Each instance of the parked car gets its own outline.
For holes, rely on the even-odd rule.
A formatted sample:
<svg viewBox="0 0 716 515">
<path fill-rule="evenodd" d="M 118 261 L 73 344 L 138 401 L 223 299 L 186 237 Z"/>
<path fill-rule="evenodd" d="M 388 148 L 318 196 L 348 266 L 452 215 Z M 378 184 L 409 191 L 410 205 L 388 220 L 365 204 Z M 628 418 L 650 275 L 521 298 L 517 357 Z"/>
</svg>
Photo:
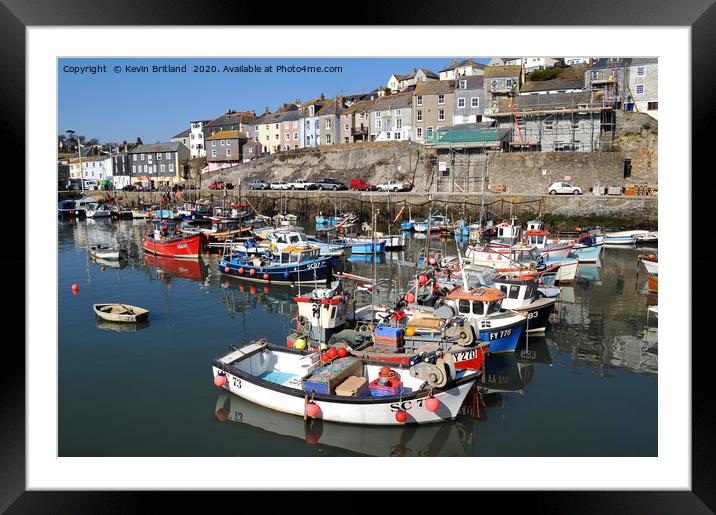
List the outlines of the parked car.
<svg viewBox="0 0 716 515">
<path fill-rule="evenodd" d="M 265 190 L 270 189 L 270 185 L 267 181 L 260 179 L 253 179 L 255 180 L 251 181 L 249 186 L 251 190 Z"/>
<path fill-rule="evenodd" d="M 348 190 L 347 186 L 343 183 L 331 178 L 326 178 L 319 181 L 316 184 L 317 189 L 322 190 L 334 190 L 332 191 L 341 190 Z"/>
<path fill-rule="evenodd" d="M 353 178 L 350 182 L 350 190 L 367 191 L 372 191 L 376 190 L 376 186 L 367 182 L 364 178 Z"/>
<path fill-rule="evenodd" d="M 285 190 L 289 189 L 289 184 L 283 181 L 272 181 L 269 186 L 270 186 L 270 189 L 275 190 Z"/>
<path fill-rule="evenodd" d="M 289 189 L 293 190 L 298 189 L 307 190 L 316 188 L 316 183 L 311 182 L 303 179 L 300 179 L 288 184 Z"/>
<path fill-rule="evenodd" d="M 398 181 L 392 180 L 387 181 L 387 182 L 377 185 L 377 189 L 381 191 L 388 192 L 392 192 L 403 191 L 404 187 L 404 183 Z"/>
<path fill-rule="evenodd" d="M 569 183 L 565 182 L 554 182 L 548 187 L 548 191 L 550 195 L 561 194 L 568 194 L 581 195 L 582 193 L 581 188 L 574 186 Z"/>
<path fill-rule="evenodd" d="M 230 190 L 234 188 L 233 184 L 229 182 L 225 183 L 221 180 L 217 180 L 210 184 L 208 188 L 212 190 L 220 190 L 225 188 Z"/>
</svg>

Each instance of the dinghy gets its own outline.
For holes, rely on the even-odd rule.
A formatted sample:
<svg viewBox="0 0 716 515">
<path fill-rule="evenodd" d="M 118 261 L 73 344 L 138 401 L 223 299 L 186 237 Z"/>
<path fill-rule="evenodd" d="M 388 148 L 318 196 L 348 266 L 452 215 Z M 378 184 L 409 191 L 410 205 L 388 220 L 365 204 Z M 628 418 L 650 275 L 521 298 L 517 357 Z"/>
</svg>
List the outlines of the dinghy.
<svg viewBox="0 0 716 515">
<path fill-rule="evenodd" d="M 107 303 L 105 304 L 94 304 L 93 308 L 96 315 L 105 320 L 115 322 L 128 322 L 128 323 L 144 321 L 148 318 L 150 311 L 146 309 L 128 304 Z"/>
<path fill-rule="evenodd" d="M 232 348 L 228 353 L 212 362 L 214 384 L 250 401 L 280 412 L 335 422 L 371 425 L 399 425 L 407 423 L 424 424 L 454 419 L 458 414 L 461 406 L 479 376 L 475 370 L 456 370 L 449 355 L 442 356 L 434 363 L 422 362 L 407 369 L 399 366 L 389 367 L 353 356 L 337 357 L 322 364 L 321 354 L 271 345 L 263 340 L 251 343 L 239 349 Z"/>
<path fill-rule="evenodd" d="M 126 257 L 126 251 L 117 247 L 110 247 L 100 244 L 94 245 L 90 248 L 90 253 L 93 258 L 107 260 L 118 260 L 122 258 Z"/>
</svg>

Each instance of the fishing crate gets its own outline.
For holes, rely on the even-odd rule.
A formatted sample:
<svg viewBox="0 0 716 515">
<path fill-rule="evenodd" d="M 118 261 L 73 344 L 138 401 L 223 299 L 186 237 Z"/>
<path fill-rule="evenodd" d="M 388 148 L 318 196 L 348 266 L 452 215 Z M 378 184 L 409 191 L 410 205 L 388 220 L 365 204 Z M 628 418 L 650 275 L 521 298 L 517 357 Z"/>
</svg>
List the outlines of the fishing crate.
<svg viewBox="0 0 716 515">
<path fill-rule="evenodd" d="M 373 340 L 374 346 L 395 349 L 401 349 L 404 345 L 404 330 L 401 328 L 379 325 L 374 332 Z"/>
<path fill-rule="evenodd" d="M 358 358 L 351 356 L 337 359 L 314 371 L 312 375 L 303 380 L 303 390 L 305 393 L 334 394 L 336 386 L 345 380 L 349 376 L 363 376 L 363 363 Z"/>
<path fill-rule="evenodd" d="M 399 395 L 402 391 L 403 382 L 401 381 L 389 380 L 388 384 L 380 384 L 377 378 L 369 384 L 370 394 L 373 397 Z"/>
<path fill-rule="evenodd" d="M 336 387 L 335 390 L 336 395 L 354 397 L 370 397 L 370 390 L 367 379 L 364 377 L 354 376 L 350 376 Z"/>
</svg>

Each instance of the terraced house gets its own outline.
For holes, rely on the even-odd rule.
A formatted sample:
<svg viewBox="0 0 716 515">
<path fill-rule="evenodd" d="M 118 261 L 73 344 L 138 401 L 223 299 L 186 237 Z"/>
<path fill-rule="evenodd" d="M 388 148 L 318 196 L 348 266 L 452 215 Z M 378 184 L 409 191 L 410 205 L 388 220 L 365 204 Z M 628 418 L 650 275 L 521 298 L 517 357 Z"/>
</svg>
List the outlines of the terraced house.
<svg viewBox="0 0 716 515">
<path fill-rule="evenodd" d="M 340 122 L 340 141 L 344 144 L 368 141 L 370 132 L 370 119 L 369 112 L 375 101 L 373 100 L 355 102 L 341 113 Z"/>
<path fill-rule="evenodd" d="M 415 140 L 419 142 L 431 142 L 437 128 L 452 125 L 454 113 L 455 99 L 454 89 L 455 81 L 449 80 L 447 81 L 439 81 L 423 82 L 416 85 L 412 105 L 414 116 Z"/>
<path fill-rule="evenodd" d="M 658 58 L 632 58 L 629 64 L 627 94 L 626 100 L 624 106 L 625 110 L 633 110 L 646 113 L 655 118 L 658 118 Z"/>
<path fill-rule="evenodd" d="M 237 130 L 226 130 L 212 134 L 206 139 L 207 151 L 207 163 L 209 172 L 228 167 L 237 165 L 243 161 L 242 156 L 243 145 L 247 142 L 248 138 L 246 134 Z"/>
<path fill-rule="evenodd" d="M 301 112 L 299 138 L 303 143 L 302 148 L 314 147 L 320 145 L 320 124 L 318 116 L 319 111 L 322 109 L 326 102 L 324 95 L 321 93 L 320 97 L 311 100 L 302 105 L 300 110 Z"/>
<path fill-rule="evenodd" d="M 203 139 L 205 142 L 209 136 L 218 132 L 225 131 L 231 131 L 235 130 L 247 134 L 249 126 L 254 124 L 256 117 L 255 111 L 243 111 L 227 110 L 227 112 L 213 120 L 207 123 L 202 125 Z"/>
<path fill-rule="evenodd" d="M 414 69 L 409 73 L 404 75 L 392 74 L 387 83 L 387 87 L 393 93 L 404 91 L 411 86 L 415 86 L 418 82 L 435 81 L 439 80 L 439 76 L 430 70 L 426 69 Z"/>
<path fill-rule="evenodd" d="M 449 65 L 440 71 L 439 80 L 456 80 L 461 77 L 479 75 L 483 75 L 486 66 L 471 59 L 468 59 L 460 61 L 453 59 Z"/>
<path fill-rule="evenodd" d="M 509 65 L 507 66 L 489 66 L 485 69 L 484 78 L 484 83 L 486 103 L 483 113 L 485 116 L 489 116 L 498 110 L 501 99 L 511 97 L 519 93 L 520 87 L 524 80 L 524 71 L 522 65 Z"/>
<path fill-rule="evenodd" d="M 339 137 L 340 135 L 340 115 L 344 108 L 342 97 L 336 97 L 325 101 L 323 106 L 318 113 L 319 127 L 319 132 L 317 141 L 317 145 L 334 145 L 340 143 Z"/>
<path fill-rule="evenodd" d="M 482 117 L 485 104 L 484 75 L 473 75 L 460 77 L 456 82 L 455 95 L 455 109 L 453 119 L 454 124 L 474 123 L 482 121 Z"/>
<path fill-rule="evenodd" d="M 140 183 L 146 187 L 159 187 L 168 186 L 184 181 L 188 175 L 188 161 L 190 157 L 189 149 L 180 142 L 168 142 L 140 145 L 129 151 L 132 157 L 132 175 L 131 180 L 132 184 Z"/>
<path fill-rule="evenodd" d="M 370 141 L 391 141 L 414 140 L 413 127 L 413 118 L 412 105 L 413 95 L 409 93 L 389 95 L 380 98 L 374 101 L 368 109 L 370 117 Z"/>
</svg>

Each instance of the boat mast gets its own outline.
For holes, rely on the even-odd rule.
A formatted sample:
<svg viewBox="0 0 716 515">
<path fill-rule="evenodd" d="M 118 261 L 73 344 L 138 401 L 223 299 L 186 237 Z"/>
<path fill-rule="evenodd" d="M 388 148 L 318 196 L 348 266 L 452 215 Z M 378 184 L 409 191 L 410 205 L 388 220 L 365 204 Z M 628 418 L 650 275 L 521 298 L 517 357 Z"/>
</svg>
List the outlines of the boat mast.
<svg viewBox="0 0 716 515">
<path fill-rule="evenodd" d="M 469 290 L 467 280 L 467 276 L 464 264 L 459 246 L 457 239 L 457 234 L 455 233 L 454 237 L 455 241 L 458 258 L 460 265 L 463 283 L 463 291 L 468 292 Z"/>
</svg>

